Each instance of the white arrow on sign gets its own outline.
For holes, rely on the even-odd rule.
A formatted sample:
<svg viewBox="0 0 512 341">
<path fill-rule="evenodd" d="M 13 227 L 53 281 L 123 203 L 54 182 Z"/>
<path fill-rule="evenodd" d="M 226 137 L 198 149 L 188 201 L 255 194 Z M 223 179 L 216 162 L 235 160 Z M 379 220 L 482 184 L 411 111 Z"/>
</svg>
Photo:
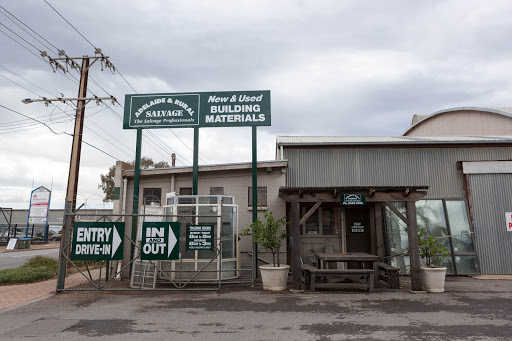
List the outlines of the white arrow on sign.
<svg viewBox="0 0 512 341">
<path fill-rule="evenodd" d="M 111 257 L 112 259 L 121 243 L 121 238 L 119 234 L 115 225 L 113 226 L 114 232 L 112 244 L 112 248 Z"/>
<path fill-rule="evenodd" d="M 170 225 L 169 224 L 169 229 L 168 246 L 168 257 L 169 257 L 177 242 L 177 239 Z"/>
</svg>

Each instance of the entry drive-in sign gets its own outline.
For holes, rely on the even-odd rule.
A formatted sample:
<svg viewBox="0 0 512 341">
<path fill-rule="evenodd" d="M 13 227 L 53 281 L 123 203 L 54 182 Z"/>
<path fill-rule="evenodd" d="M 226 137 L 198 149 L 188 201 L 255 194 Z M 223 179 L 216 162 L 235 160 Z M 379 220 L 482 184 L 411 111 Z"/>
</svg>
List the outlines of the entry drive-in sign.
<svg viewBox="0 0 512 341">
<path fill-rule="evenodd" d="M 175 260 L 179 259 L 179 244 L 178 239 L 180 235 L 180 222 L 144 222 L 143 225 L 140 255 L 141 255 L 141 260 Z"/>
<path fill-rule="evenodd" d="M 71 260 L 122 260 L 123 255 L 124 223 L 116 222 L 75 222 L 73 232 Z"/>
</svg>

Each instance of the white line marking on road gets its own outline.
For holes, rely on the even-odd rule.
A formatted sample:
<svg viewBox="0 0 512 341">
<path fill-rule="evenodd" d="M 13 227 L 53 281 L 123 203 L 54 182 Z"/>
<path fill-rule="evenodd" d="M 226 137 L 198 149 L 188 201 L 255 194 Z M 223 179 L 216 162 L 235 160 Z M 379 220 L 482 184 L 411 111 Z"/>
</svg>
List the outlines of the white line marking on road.
<svg viewBox="0 0 512 341">
<path fill-rule="evenodd" d="M 15 258 L 26 257 L 30 257 L 36 255 L 44 255 L 49 253 L 47 252 L 43 253 L 33 253 L 25 255 L 16 255 L 18 256 L 13 255 L 10 257 Z"/>
</svg>

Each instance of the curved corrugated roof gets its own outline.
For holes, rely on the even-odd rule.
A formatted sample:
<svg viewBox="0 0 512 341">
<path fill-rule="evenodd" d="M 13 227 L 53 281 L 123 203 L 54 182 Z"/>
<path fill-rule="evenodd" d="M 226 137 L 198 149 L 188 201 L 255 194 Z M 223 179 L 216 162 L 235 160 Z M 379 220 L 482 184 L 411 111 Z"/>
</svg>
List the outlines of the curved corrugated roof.
<svg viewBox="0 0 512 341">
<path fill-rule="evenodd" d="M 440 110 L 429 115 L 413 115 L 412 125 L 405 131 L 403 135 L 407 134 L 407 133 L 420 124 L 429 119 L 435 116 L 446 113 L 458 111 L 472 111 L 487 112 L 496 114 L 512 118 L 512 108 L 508 107 L 455 107 L 457 108 L 452 108 Z"/>
</svg>

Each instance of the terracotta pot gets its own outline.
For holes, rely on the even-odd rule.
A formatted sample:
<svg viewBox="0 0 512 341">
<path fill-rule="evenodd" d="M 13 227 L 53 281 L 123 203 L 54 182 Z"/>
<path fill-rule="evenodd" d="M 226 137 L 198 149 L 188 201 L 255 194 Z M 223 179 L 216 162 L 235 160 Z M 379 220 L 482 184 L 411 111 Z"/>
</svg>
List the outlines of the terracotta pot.
<svg viewBox="0 0 512 341">
<path fill-rule="evenodd" d="M 290 265 L 283 265 L 276 267 L 270 264 L 271 265 L 263 265 L 259 266 L 264 290 L 281 291 L 287 289 L 287 282 L 289 269 Z"/>
<path fill-rule="evenodd" d="M 437 268 L 433 268 L 421 267 L 420 269 L 421 279 L 422 285 L 425 290 L 430 293 L 437 293 L 444 292 L 445 279 L 447 268 L 445 267 Z"/>
</svg>

